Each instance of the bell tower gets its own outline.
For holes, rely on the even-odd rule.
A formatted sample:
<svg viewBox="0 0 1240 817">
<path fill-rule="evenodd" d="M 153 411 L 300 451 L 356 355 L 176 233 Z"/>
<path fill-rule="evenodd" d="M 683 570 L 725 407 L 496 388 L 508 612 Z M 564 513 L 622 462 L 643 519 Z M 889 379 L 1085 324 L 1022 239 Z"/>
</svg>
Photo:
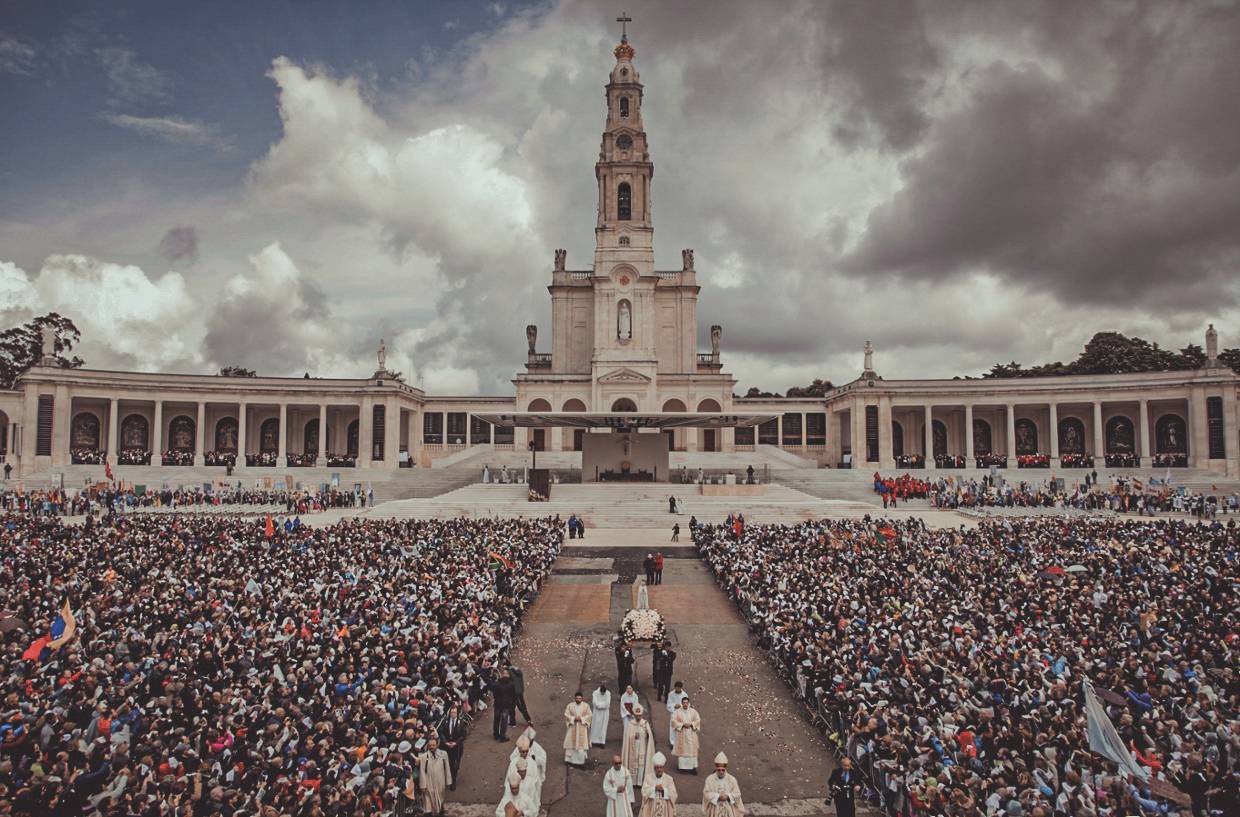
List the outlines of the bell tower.
<svg viewBox="0 0 1240 817">
<path fill-rule="evenodd" d="M 616 60 L 606 87 L 607 115 L 596 170 L 599 195 L 596 234 L 596 260 L 604 260 L 602 251 L 617 249 L 643 250 L 652 259 L 651 183 L 654 167 L 649 157 L 647 140 L 642 121 L 643 86 L 633 60 L 635 50 L 629 42 L 626 29 L 613 52 Z M 626 27 L 631 18 L 623 16 L 617 19 Z M 635 260 L 632 252 L 625 252 L 627 260 Z"/>
</svg>

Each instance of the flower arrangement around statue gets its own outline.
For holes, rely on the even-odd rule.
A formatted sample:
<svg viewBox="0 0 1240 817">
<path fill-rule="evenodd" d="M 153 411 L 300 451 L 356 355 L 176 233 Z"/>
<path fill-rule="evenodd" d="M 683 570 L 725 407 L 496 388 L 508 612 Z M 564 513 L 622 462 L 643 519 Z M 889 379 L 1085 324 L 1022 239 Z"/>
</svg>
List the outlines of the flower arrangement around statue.
<svg viewBox="0 0 1240 817">
<path fill-rule="evenodd" d="M 660 614 L 655 609 L 634 609 L 625 614 L 620 632 L 626 642 L 641 641 L 663 641 L 666 637 L 666 631 L 664 622 Z"/>
</svg>

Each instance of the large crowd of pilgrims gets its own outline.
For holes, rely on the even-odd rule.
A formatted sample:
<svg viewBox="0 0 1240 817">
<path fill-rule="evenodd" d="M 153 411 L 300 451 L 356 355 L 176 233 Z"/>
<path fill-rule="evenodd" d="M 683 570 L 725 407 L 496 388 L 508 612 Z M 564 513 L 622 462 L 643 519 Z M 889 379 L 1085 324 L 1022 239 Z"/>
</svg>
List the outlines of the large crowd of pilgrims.
<svg viewBox="0 0 1240 817">
<path fill-rule="evenodd" d="M 1135 478 L 1117 477 L 1104 487 L 1095 473 L 1069 486 L 1066 481 L 1062 486 L 1053 480 L 1002 483 L 987 475 L 977 478 L 949 475 L 931 479 L 907 473 L 896 476 L 873 475 L 873 487 L 886 509 L 911 499 L 926 499 L 930 507 L 945 509 L 998 508 L 1032 508 L 1071 509 L 1083 511 L 1109 511 L 1151 516 L 1158 513 L 1180 513 L 1213 518 L 1219 514 L 1240 513 L 1240 494 L 1215 490 L 1211 494 L 1181 490 L 1173 484 L 1143 482 Z"/>
<path fill-rule="evenodd" d="M 373 501 L 373 491 L 354 491 L 324 486 L 312 489 L 217 487 L 209 491 L 200 487 L 146 488 L 138 491 L 138 486 L 118 483 L 108 483 L 79 490 L 52 488 L 22 489 L 0 489 L 0 511 L 21 512 L 42 516 L 78 516 L 93 514 L 123 513 L 153 509 L 190 512 L 212 509 L 230 509 L 239 513 L 279 510 L 289 514 L 308 514 L 335 508 L 363 508 Z"/>
<path fill-rule="evenodd" d="M 1236 524 L 1131 519 L 1023 517 L 965 528 L 929 530 L 918 520 L 880 525 L 864 520 L 808 522 L 793 526 L 697 526 L 693 535 L 701 554 L 781 670 L 868 776 L 875 795 L 892 814 L 963 817 L 1118 817 L 1141 814 L 1240 814 L 1240 703 L 1237 587 L 1239 550 Z M 1119 736 L 1150 781 L 1123 778 L 1112 763 L 1088 751 L 1081 679 L 1099 688 Z"/>
<path fill-rule="evenodd" d="M 324 528 L 267 526 L 260 520 L 194 515 L 115 517 L 113 522 L 68 526 L 55 518 L 11 513 L 0 518 L 0 640 L 4 656 L 0 690 L 0 813 L 19 815 L 297 815 L 415 814 L 418 754 L 452 703 L 474 710 L 508 650 L 523 610 L 546 576 L 563 540 L 561 520 L 348 521 Z"/>
</svg>

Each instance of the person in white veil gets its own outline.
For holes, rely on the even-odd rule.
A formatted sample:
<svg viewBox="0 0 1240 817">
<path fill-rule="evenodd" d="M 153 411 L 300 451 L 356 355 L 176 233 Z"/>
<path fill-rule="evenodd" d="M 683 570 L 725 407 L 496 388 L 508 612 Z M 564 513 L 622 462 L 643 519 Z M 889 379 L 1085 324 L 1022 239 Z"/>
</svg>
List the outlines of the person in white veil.
<svg viewBox="0 0 1240 817">
<path fill-rule="evenodd" d="M 611 695 L 605 684 L 601 684 L 592 694 L 592 702 L 593 714 L 590 729 L 590 741 L 592 746 L 605 746 L 607 741 L 607 734 L 610 713 Z"/>
<path fill-rule="evenodd" d="M 636 609 L 641 610 L 645 610 L 649 609 L 649 598 L 647 586 L 644 578 L 639 584 L 637 594 L 637 605 Z"/>
<path fill-rule="evenodd" d="M 633 718 L 633 708 L 639 705 L 640 700 L 632 685 L 628 685 L 625 690 L 620 699 L 622 720 L 622 726 L 626 726 Z"/>
</svg>

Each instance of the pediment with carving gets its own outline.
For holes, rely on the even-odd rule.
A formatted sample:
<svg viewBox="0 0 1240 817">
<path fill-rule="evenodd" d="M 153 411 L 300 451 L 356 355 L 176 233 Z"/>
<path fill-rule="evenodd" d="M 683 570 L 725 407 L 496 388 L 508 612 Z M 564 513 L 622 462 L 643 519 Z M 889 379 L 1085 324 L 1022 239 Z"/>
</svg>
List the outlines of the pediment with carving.
<svg viewBox="0 0 1240 817">
<path fill-rule="evenodd" d="M 600 384 L 609 384 L 620 383 L 629 384 L 638 383 L 643 384 L 651 382 L 651 378 L 637 371 L 627 368 L 621 368 L 602 375 L 597 379 Z"/>
</svg>

